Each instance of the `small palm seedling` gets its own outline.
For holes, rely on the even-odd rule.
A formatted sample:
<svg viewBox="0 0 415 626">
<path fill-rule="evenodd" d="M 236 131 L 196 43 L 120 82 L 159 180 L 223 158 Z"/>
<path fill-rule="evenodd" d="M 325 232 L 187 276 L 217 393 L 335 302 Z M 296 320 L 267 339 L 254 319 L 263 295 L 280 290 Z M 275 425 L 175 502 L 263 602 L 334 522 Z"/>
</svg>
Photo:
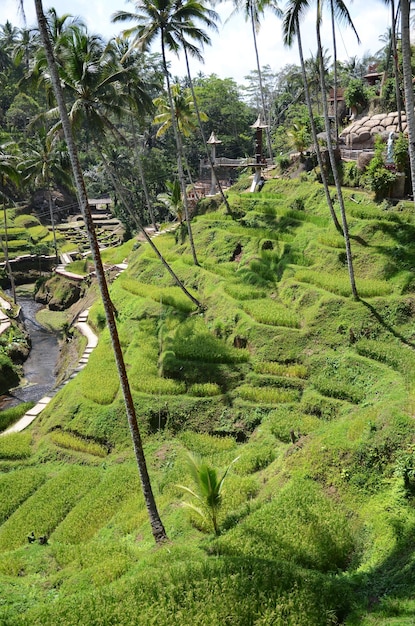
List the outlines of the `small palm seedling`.
<svg viewBox="0 0 415 626">
<path fill-rule="evenodd" d="M 218 515 L 222 502 L 222 492 L 225 479 L 231 467 L 240 457 L 235 458 L 229 465 L 220 479 L 218 478 L 216 469 L 212 468 L 208 464 L 198 457 L 189 453 L 188 460 L 190 471 L 195 484 L 194 490 L 182 485 L 177 485 L 182 489 L 188 493 L 199 502 L 198 506 L 188 502 L 184 502 L 184 506 L 189 507 L 204 519 L 212 523 L 215 535 L 219 535 L 218 519 Z"/>
</svg>

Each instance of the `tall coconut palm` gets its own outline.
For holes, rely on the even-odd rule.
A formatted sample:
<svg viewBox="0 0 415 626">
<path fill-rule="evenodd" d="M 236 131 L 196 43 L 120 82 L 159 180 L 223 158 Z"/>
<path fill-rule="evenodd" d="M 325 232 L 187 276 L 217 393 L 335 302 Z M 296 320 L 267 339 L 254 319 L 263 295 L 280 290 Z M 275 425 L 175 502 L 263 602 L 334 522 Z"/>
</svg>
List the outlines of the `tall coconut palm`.
<svg viewBox="0 0 415 626">
<path fill-rule="evenodd" d="M 112 116 L 122 117 L 126 110 L 120 103 L 123 79 L 128 70 L 118 65 L 102 46 L 99 39 L 92 37 L 90 42 L 86 32 L 81 29 L 74 29 L 65 46 L 61 45 L 60 56 L 62 62 L 59 68 L 59 74 L 66 91 L 72 95 L 72 105 L 69 111 L 69 118 L 74 127 L 85 126 L 97 148 L 120 198 L 134 222 L 176 283 L 199 309 L 201 304 L 185 287 L 153 242 L 133 209 L 110 167 L 102 149 L 102 139 L 106 132 L 111 132 L 114 138 L 128 145 L 126 138 L 112 122 Z M 151 103 L 143 84 L 136 81 L 134 92 L 124 94 L 127 104 L 143 110 L 147 110 Z"/>
<path fill-rule="evenodd" d="M 236 12 L 243 11 L 246 21 L 250 21 L 251 25 L 254 45 L 260 92 L 261 102 L 261 108 L 262 116 L 264 121 L 269 121 L 269 116 L 266 109 L 264 88 L 263 84 L 262 73 L 259 56 L 257 37 L 261 24 L 260 20 L 267 8 L 271 10 L 277 17 L 282 17 L 282 12 L 276 0 L 233 0 Z M 267 146 L 270 160 L 273 156 L 269 124 L 266 130 Z"/>
<path fill-rule="evenodd" d="M 158 231 L 158 226 L 156 220 L 144 170 L 142 159 L 144 148 L 143 136 L 139 132 L 140 124 L 145 116 L 145 111 L 143 111 L 141 94 L 142 92 L 143 81 L 138 70 L 138 60 L 137 55 L 131 54 L 126 55 L 129 49 L 129 43 L 120 37 L 116 37 L 109 42 L 107 46 L 107 51 L 114 55 L 117 61 L 121 63 L 126 73 L 124 77 L 123 84 L 127 93 L 129 105 L 129 112 L 126 114 L 129 120 L 133 143 L 132 147 L 136 155 L 136 161 L 143 190 L 149 217 L 155 231 Z M 147 78 L 146 85 L 146 92 L 154 87 Z M 158 88 L 158 80 L 154 88 Z"/>
<path fill-rule="evenodd" d="M 339 4 L 338 0 L 329 0 L 330 5 L 331 21 L 332 30 L 333 52 L 334 78 L 334 131 L 337 145 L 339 131 L 338 130 L 338 110 L 337 91 L 338 87 L 337 62 L 337 44 L 335 22 L 336 24 L 336 16 L 341 15 L 342 20 L 346 22 L 353 30 L 359 43 L 361 42 L 345 5 L 339 10 Z"/>
<path fill-rule="evenodd" d="M 199 108 L 194 88 L 192 76 L 190 71 L 189 56 L 185 45 L 184 50 L 188 80 L 193 99 L 194 107 L 198 122 L 200 132 L 205 151 L 211 170 L 215 182 L 228 213 L 231 214 L 231 210 L 227 198 L 224 193 L 222 186 L 216 171 L 211 152 L 209 149 L 203 127 L 202 122 L 202 117 Z M 192 54 L 195 54 L 194 50 Z"/>
<path fill-rule="evenodd" d="M 327 142 L 327 147 L 341 214 L 343 233 L 345 243 L 347 264 L 351 289 L 354 298 L 358 300 L 358 294 L 354 274 L 349 232 L 342 190 L 332 141 L 330 122 L 328 112 L 327 100 L 325 96 L 326 91 L 323 56 L 323 49 L 321 39 L 321 26 L 322 18 L 323 0 L 316 0 L 316 6 L 317 10 L 316 19 L 317 52 L 320 66 L 320 79 L 325 127 Z M 309 0 L 289 0 L 287 9 L 290 13 L 290 20 L 294 23 L 300 22 L 300 18 L 309 4 Z M 347 9 L 342 0 L 336 0 L 335 10 L 340 19 L 346 19 L 349 15 Z"/>
<path fill-rule="evenodd" d="M 190 89 L 182 89 L 179 83 L 172 84 L 172 94 L 174 106 L 174 114 L 176 119 L 178 130 L 183 139 L 183 155 L 188 177 L 193 188 L 194 186 L 188 162 L 186 157 L 184 140 L 192 135 L 198 127 L 198 119 L 195 110 L 195 102 Z M 160 137 L 166 133 L 171 127 L 172 119 L 169 102 L 162 94 L 152 101 L 156 107 L 156 114 L 152 123 L 159 126 L 155 137 Z M 199 116 L 201 121 L 207 121 L 209 117 L 203 112 L 199 111 Z"/>
<path fill-rule="evenodd" d="M 289 46 L 292 45 L 294 37 L 296 36 L 298 45 L 305 97 L 309 115 L 314 147 L 320 171 L 321 178 L 325 193 L 326 200 L 335 228 L 343 234 L 342 228 L 335 212 L 330 192 L 324 164 L 317 135 L 317 130 L 313 113 L 309 88 L 302 46 L 301 32 L 297 15 L 292 21 L 291 14 L 287 12 L 285 16 L 283 28 L 284 30 L 284 43 Z"/>
<path fill-rule="evenodd" d="M 53 183 L 61 183 L 70 188 L 72 183 L 68 170 L 69 160 L 66 146 L 63 146 L 58 135 L 48 133 L 46 127 L 39 128 L 33 140 L 27 145 L 23 160 L 19 166 L 22 172 L 23 182 L 34 183 L 36 187 L 46 188 L 47 198 L 51 223 L 55 256 L 56 263 L 59 261 L 56 234 L 52 193 Z"/>
<path fill-rule="evenodd" d="M 183 148 L 180 134 L 174 114 L 174 105 L 171 87 L 171 82 L 167 59 L 167 50 L 177 55 L 185 46 L 188 51 L 198 52 L 197 44 L 204 41 L 206 34 L 196 24 L 208 25 L 210 20 L 206 13 L 205 7 L 196 0 L 185 0 L 177 2 L 176 0 L 135 0 L 136 13 L 121 11 L 114 14 L 112 18 L 114 22 L 135 21 L 136 25 L 122 32 L 126 38 L 132 37 L 131 48 L 143 51 L 148 50 L 156 38 L 160 36 L 163 66 L 172 119 L 172 123 L 177 149 L 177 157 L 178 175 L 182 193 L 191 249 L 194 263 L 199 264 L 197 258 L 190 221 L 189 211 L 183 167 Z"/>
<path fill-rule="evenodd" d="M 414 190 L 415 182 L 415 128 L 414 101 L 413 82 L 411 62 L 410 22 L 410 0 L 401 0 L 402 49 L 403 71 L 406 115 L 407 119 L 407 125 L 409 141 L 409 150 L 412 187 Z M 414 195 L 414 203 L 415 201 L 415 192 Z"/>
<path fill-rule="evenodd" d="M 101 258 L 94 226 L 88 203 L 88 197 L 82 170 L 80 163 L 66 106 L 59 74 L 51 43 L 41 0 L 35 0 L 35 4 L 37 19 L 42 41 L 45 51 L 54 90 L 59 109 L 63 129 L 68 148 L 80 206 L 85 223 L 94 262 L 110 335 L 124 399 L 126 410 L 145 501 L 154 538 L 157 543 L 165 541 L 167 536 L 158 512 L 149 477 L 134 405 L 118 334 L 114 313 L 114 307 L 111 300 Z"/>
<path fill-rule="evenodd" d="M 0 148 L 0 195 L 2 199 L 3 209 L 3 217 L 4 239 L 1 237 L 1 245 L 5 259 L 6 269 L 9 279 L 14 303 L 16 304 L 16 294 L 14 277 L 9 259 L 8 238 L 8 229 L 6 205 L 9 201 L 9 196 L 7 192 L 8 185 L 17 185 L 20 180 L 20 173 L 17 166 L 17 161 L 13 153 L 12 145 L 3 144 Z"/>
</svg>

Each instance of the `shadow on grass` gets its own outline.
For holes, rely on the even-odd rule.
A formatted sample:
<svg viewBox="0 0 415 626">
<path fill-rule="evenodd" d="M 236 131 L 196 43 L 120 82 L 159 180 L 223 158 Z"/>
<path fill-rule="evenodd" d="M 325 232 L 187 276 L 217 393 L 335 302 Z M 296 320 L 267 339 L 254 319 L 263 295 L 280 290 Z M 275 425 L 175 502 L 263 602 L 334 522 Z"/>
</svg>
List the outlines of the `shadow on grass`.
<svg viewBox="0 0 415 626">
<path fill-rule="evenodd" d="M 413 522 L 409 528 L 404 529 L 401 520 L 395 519 L 393 523 L 397 544 L 388 556 L 379 565 L 368 572 L 351 575 L 350 582 L 357 605 L 347 622 L 351 626 L 367 622 L 362 621 L 366 615 L 372 614 L 373 624 L 415 624 L 415 603 L 413 602 L 415 589 L 415 560 L 413 542 L 415 527 Z"/>
<path fill-rule="evenodd" d="M 407 339 L 390 324 L 386 321 L 374 307 L 368 302 L 360 298 L 360 302 L 367 308 L 368 308 L 379 324 L 384 328 L 396 338 L 404 344 L 412 348 L 415 348 L 415 343 Z"/>
</svg>

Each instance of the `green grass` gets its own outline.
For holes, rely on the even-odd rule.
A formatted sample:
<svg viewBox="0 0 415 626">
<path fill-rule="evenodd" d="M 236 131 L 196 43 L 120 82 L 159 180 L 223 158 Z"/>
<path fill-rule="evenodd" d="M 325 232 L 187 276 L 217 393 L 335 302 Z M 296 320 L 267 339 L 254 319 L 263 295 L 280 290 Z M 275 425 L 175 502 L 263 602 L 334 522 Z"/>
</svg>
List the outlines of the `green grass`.
<svg viewBox="0 0 415 626">
<path fill-rule="evenodd" d="M 1 438 L 0 462 L 0 623 L 6 626 L 97 624 L 180 624 L 262 626 L 319 626 L 411 623 L 415 590 L 413 537 L 415 528 L 414 373 L 413 216 L 410 204 L 382 209 L 364 191 L 345 191 L 354 265 L 361 301 L 352 300 L 343 244 L 329 218 L 322 187 L 317 183 L 270 178 L 262 194 L 228 192 L 234 215 L 226 215 L 223 207 L 192 218 L 200 267 L 193 266 L 188 239 L 176 244 L 174 234 L 156 240 L 183 282 L 207 307 L 199 312 L 182 295 L 148 246 L 132 241 L 118 249 L 105 251 L 105 263 L 128 259 L 128 268 L 110 287 L 155 499 L 170 541 L 156 550 L 150 529 L 102 307 L 98 299 L 92 307 L 90 319 L 100 338 L 86 368 L 57 394 L 25 434 Z M 201 456 L 220 475 L 237 456 L 225 481 L 219 517 L 220 537 L 214 538 L 208 523 L 182 504 L 189 499 L 176 485 L 194 485 L 186 461 L 188 450 Z M 48 545 L 28 544 L 27 535 L 48 535 Z"/>
<path fill-rule="evenodd" d="M 98 443 L 93 441 L 87 440 L 71 433 L 58 430 L 51 433 L 50 438 L 54 444 L 60 447 L 82 452 L 100 457 L 107 457 L 108 451 L 105 447 Z"/>
<path fill-rule="evenodd" d="M 12 433 L 10 434 L 6 434 L 0 437 L 0 459 L 24 459 L 29 457 L 31 453 L 31 435 L 27 433 Z"/>
<path fill-rule="evenodd" d="M 33 530 L 36 536 L 45 535 L 49 536 L 63 520 L 76 503 L 91 489 L 98 478 L 97 470 L 85 467 L 67 467 L 45 482 L 14 512 L 0 528 L 0 551 L 7 551 L 27 543 L 27 535 Z"/>
<path fill-rule="evenodd" d="M 11 425 L 19 420 L 29 409 L 33 407 L 33 403 L 22 403 L 14 407 L 0 411 L 0 431 L 4 431 Z"/>
<path fill-rule="evenodd" d="M 257 321 L 257 322 L 274 326 L 283 326 L 291 328 L 300 328 L 300 320 L 297 314 L 291 310 L 288 309 L 280 303 L 270 299 L 262 299 L 260 300 L 251 300 L 243 302 L 243 309 Z"/>
</svg>

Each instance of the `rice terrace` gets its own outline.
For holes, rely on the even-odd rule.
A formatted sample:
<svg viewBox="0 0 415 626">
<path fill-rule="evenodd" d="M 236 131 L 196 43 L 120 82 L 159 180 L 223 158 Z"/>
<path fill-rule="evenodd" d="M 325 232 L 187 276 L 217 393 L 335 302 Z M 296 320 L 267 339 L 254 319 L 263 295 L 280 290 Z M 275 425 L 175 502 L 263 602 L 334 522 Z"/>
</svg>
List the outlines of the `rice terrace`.
<svg viewBox="0 0 415 626">
<path fill-rule="evenodd" d="M 0 24 L 0 503 L 0 626 L 407 626 L 415 624 L 415 209 L 415 114 L 409 0 L 359 3 L 330 2 L 232 3 L 248 23 L 257 64 L 242 84 L 214 73 L 192 72 L 190 61 L 201 61 L 220 20 L 217 12 L 195 0 L 133 0 L 133 14 L 118 7 L 110 19 L 122 32 L 108 40 L 91 33 L 82 18 L 43 8 L 41 0 L 34 0 L 36 26 Z M 346 28 L 358 42 L 355 24 L 372 7 L 370 30 L 376 30 L 382 3 L 391 21 L 378 52 L 341 59 L 337 47 Z M 259 61 L 260 25 L 267 11 L 279 49 L 286 65 L 275 70 Z M 242 61 L 246 36 L 235 27 L 240 47 L 229 43 L 229 60 Z M 312 30 L 317 52 L 304 60 Z M 108 7 L 90 0 L 99 17 Z M 175 77 L 174 57 L 187 75 Z M 300 65 L 291 63 L 294 46 Z"/>
<path fill-rule="evenodd" d="M 1 624 L 170 624 L 173 618 L 181 624 L 410 624 L 413 611 L 414 450 L 413 427 L 414 335 L 413 210 L 404 200 L 394 206 L 375 204 L 367 192 L 344 190 L 360 300 L 353 300 L 348 286 L 344 247 L 331 222 L 320 183 L 269 178 L 261 194 L 246 194 L 243 179 L 228 195 L 232 215 L 221 206 L 200 213 L 192 222 L 201 265 L 193 265 L 188 242 L 181 244 L 173 231 L 157 237 L 157 245 L 203 306 L 199 311 L 172 281 L 149 246 L 131 242 L 105 252 L 108 261 L 128 256 L 128 267 L 110 286 L 155 497 L 169 540 L 155 549 L 133 459 L 124 409 L 101 302 L 95 298 L 88 319 L 100 339 L 85 368 L 56 395 L 27 431 L 0 438 L 0 476 Z M 189 455 L 221 478 L 228 468 L 217 510 L 217 533 L 213 530 L 210 509 L 182 487 L 199 494 Z M 47 545 L 27 541 L 31 534 L 47 537 Z M 7 417 L 10 409 L 1 414 L 4 429 Z"/>
</svg>

